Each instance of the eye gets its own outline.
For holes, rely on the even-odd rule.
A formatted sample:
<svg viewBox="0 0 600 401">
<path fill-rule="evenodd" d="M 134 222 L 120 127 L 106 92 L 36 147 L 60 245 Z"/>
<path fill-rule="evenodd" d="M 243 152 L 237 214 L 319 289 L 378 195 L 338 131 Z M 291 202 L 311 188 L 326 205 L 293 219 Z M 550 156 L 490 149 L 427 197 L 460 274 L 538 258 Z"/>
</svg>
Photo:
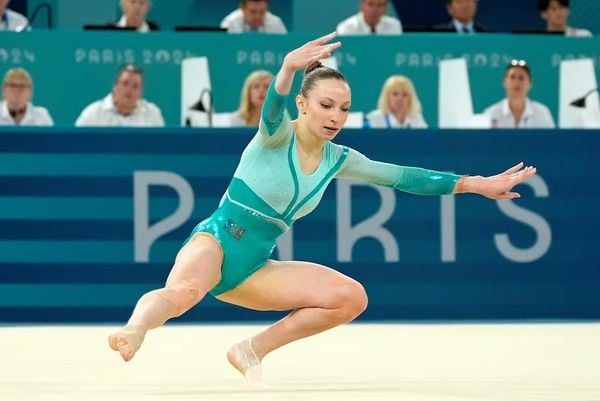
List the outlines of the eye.
<svg viewBox="0 0 600 401">
<path fill-rule="evenodd" d="M 342 107 L 342 111 L 345 113 L 348 113 L 350 110 L 350 108 L 346 107 Z"/>
<path fill-rule="evenodd" d="M 330 109 L 332 106 L 328 104 L 324 103 L 320 103 L 321 106 L 326 109 Z"/>
</svg>

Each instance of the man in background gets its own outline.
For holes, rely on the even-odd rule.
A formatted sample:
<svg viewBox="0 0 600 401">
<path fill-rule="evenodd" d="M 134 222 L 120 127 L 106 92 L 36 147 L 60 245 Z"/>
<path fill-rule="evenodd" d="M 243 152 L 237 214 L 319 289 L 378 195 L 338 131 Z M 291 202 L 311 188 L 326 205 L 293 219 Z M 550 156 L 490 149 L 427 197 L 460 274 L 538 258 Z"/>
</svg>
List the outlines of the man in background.
<svg viewBox="0 0 600 401">
<path fill-rule="evenodd" d="M 547 23 L 546 31 L 551 32 L 564 32 L 565 36 L 580 37 L 591 37 L 592 35 L 591 30 L 575 28 L 568 26 L 568 18 L 570 14 L 569 0 L 538 0 L 538 8 L 540 15 Z"/>
<path fill-rule="evenodd" d="M 163 127 L 165 124 L 160 109 L 154 104 L 149 102 L 142 98 L 143 86 L 143 75 L 141 69 L 131 64 L 126 64 L 121 67 L 116 76 L 111 93 L 102 99 L 94 102 L 84 109 L 75 123 L 76 126 L 105 126 L 116 127 L 120 126 L 137 127 Z"/>
<path fill-rule="evenodd" d="M 239 8 L 232 12 L 223 19 L 220 26 L 226 29 L 230 33 L 245 33 L 256 32 L 263 33 L 286 34 L 287 30 L 281 19 L 268 11 L 268 0 L 241 0 Z"/>
<path fill-rule="evenodd" d="M 475 19 L 477 11 L 477 0 L 447 0 L 447 12 L 453 19 L 447 23 L 435 26 L 435 30 L 455 32 L 461 34 L 474 34 L 480 32 L 486 32 L 487 30 L 484 26 L 476 22 Z"/>
<path fill-rule="evenodd" d="M 123 12 L 123 16 L 118 21 L 114 23 L 114 26 L 124 28 L 133 28 L 139 32 L 148 32 L 152 30 L 159 30 L 159 27 L 156 23 L 146 20 L 147 14 L 151 6 L 151 0 L 120 0 L 120 5 Z"/>
<path fill-rule="evenodd" d="M 336 30 L 339 35 L 385 34 L 402 34 L 402 25 L 399 19 L 392 17 L 386 15 L 388 4 L 388 0 L 361 0 L 359 6 L 359 13 L 348 18 L 338 24 Z"/>
</svg>

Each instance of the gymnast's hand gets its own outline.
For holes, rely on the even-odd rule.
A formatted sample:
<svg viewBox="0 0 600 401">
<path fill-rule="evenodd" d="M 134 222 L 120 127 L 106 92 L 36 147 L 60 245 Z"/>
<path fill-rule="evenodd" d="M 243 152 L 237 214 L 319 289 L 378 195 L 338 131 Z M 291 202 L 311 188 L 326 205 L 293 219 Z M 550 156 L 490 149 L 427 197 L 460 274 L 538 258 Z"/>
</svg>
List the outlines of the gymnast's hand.
<svg viewBox="0 0 600 401">
<path fill-rule="evenodd" d="M 530 166 L 523 168 L 524 164 L 521 162 L 516 165 L 497 175 L 487 177 L 479 176 L 465 176 L 458 180 L 453 193 L 474 193 L 482 195 L 492 199 L 512 199 L 520 197 L 520 194 L 511 191 L 513 187 L 530 177 L 536 174 L 536 168 Z"/>
<path fill-rule="evenodd" d="M 302 46 L 290 52 L 285 56 L 282 67 L 291 72 L 294 72 L 305 68 L 316 61 L 330 57 L 333 51 L 341 46 L 341 42 L 327 43 L 337 36 L 335 31 L 329 34 L 308 42 Z"/>
</svg>

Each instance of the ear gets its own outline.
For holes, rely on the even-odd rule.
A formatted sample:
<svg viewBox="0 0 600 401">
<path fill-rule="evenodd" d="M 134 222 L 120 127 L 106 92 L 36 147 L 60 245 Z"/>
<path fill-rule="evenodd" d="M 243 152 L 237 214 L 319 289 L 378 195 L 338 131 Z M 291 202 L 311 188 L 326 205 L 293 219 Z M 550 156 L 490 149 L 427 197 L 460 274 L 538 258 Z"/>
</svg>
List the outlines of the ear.
<svg viewBox="0 0 600 401">
<path fill-rule="evenodd" d="M 302 114 L 306 114 L 306 107 L 307 107 L 305 98 L 301 95 L 300 94 L 296 96 L 296 105 L 299 113 Z"/>
<path fill-rule="evenodd" d="M 541 18 L 547 21 L 548 21 L 548 15 L 547 11 L 542 11 L 540 14 Z"/>
</svg>

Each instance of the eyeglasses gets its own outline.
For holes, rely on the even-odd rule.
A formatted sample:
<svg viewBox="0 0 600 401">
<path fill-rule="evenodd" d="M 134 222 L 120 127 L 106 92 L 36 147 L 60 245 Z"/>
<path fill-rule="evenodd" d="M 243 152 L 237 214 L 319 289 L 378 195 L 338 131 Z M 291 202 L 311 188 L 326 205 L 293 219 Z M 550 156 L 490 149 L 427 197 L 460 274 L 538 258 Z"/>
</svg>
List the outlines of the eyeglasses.
<svg viewBox="0 0 600 401">
<path fill-rule="evenodd" d="M 29 84 L 24 84 L 12 83 L 8 82 L 3 85 L 5 88 L 16 89 L 21 89 L 19 90 L 27 89 L 31 87 Z"/>
<path fill-rule="evenodd" d="M 526 61 L 521 59 L 517 60 L 518 59 L 514 59 L 510 61 L 510 66 L 517 66 L 524 67 L 528 67 L 528 65 Z"/>
</svg>

